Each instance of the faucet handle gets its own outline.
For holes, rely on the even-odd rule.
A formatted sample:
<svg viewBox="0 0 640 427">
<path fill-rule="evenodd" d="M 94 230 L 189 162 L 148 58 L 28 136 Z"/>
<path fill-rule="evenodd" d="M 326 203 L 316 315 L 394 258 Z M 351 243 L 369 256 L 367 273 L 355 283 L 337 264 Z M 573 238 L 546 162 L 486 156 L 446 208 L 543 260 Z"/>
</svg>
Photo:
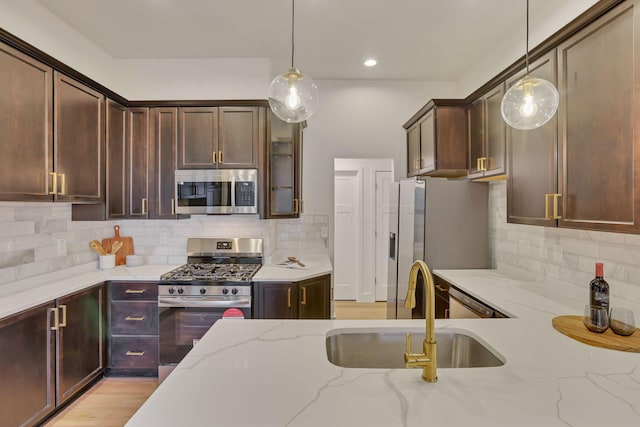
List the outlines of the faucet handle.
<svg viewBox="0 0 640 427">
<path fill-rule="evenodd" d="M 406 336 L 406 353 L 410 354 L 411 352 L 411 333 L 407 333 Z"/>
</svg>

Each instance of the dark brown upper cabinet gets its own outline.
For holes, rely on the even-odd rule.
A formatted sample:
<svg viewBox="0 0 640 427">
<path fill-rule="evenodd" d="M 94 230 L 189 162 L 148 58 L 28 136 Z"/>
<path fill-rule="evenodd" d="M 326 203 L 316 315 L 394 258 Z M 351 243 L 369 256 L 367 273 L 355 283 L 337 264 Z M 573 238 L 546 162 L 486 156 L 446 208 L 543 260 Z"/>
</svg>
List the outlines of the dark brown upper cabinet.
<svg viewBox="0 0 640 427">
<path fill-rule="evenodd" d="M 270 136 L 267 145 L 267 154 L 266 181 L 265 186 L 267 191 L 262 191 L 264 198 L 263 206 L 265 211 L 262 217 L 267 218 L 294 218 L 299 217 L 301 209 L 301 173 L 302 163 L 301 159 L 302 149 L 302 125 L 294 123 L 287 123 L 276 117 L 273 113 L 269 112 L 267 129 Z"/>
<path fill-rule="evenodd" d="M 430 101 L 407 122 L 402 126 L 406 129 L 407 141 L 407 175 L 412 176 L 457 177 L 467 175 L 467 124 L 465 104 L 463 100 L 434 99 Z"/>
<path fill-rule="evenodd" d="M 514 223 L 536 225 L 555 226 L 557 222 L 553 213 L 553 206 L 559 204 L 557 193 L 557 114 L 542 127 L 530 130 L 520 130 L 507 126 L 507 155 L 508 159 L 507 194 L 507 222 Z M 547 80 L 557 86 L 557 72 L 556 51 L 554 50 L 538 60 L 530 64 L 530 75 Z M 527 73 L 523 70 L 506 81 L 507 89 L 512 86 Z"/>
<path fill-rule="evenodd" d="M 211 168 L 258 168 L 260 157 L 260 143 L 264 143 L 265 123 L 265 109 L 261 107 L 180 107 L 179 112 L 179 126 L 180 130 L 178 144 L 179 158 L 179 168 L 184 169 Z"/>
<path fill-rule="evenodd" d="M 149 192 L 149 178 L 150 174 L 149 161 L 150 146 L 149 115 L 149 108 L 139 107 L 141 108 L 129 108 L 127 112 L 127 172 L 128 194 L 128 218 L 148 218 Z"/>
<path fill-rule="evenodd" d="M 640 119 L 640 17 L 639 0 L 624 2 L 561 44 L 558 48 L 560 106 L 559 110 L 558 191 L 562 206 L 558 221 L 559 226 L 637 233 L 640 227 Z"/>
<path fill-rule="evenodd" d="M 506 125 L 501 114 L 501 102 L 505 92 L 505 84 L 501 83 L 471 103 L 468 110 L 468 140 L 469 166 L 468 179 L 493 179 L 506 173 Z"/>
<path fill-rule="evenodd" d="M 126 179 L 127 161 L 127 148 L 126 144 L 127 132 L 126 122 L 127 114 L 127 108 L 112 100 L 107 99 L 106 106 L 106 171 L 107 184 L 106 199 L 107 219 L 114 219 L 126 218 L 128 210 L 127 205 L 127 195 L 128 191 Z"/>
<path fill-rule="evenodd" d="M 178 135 L 178 109 L 170 107 L 164 108 L 151 108 L 151 138 L 152 142 L 151 159 L 151 180 L 149 212 L 149 217 L 155 219 L 176 219 L 175 208 L 175 171 L 177 164 L 176 154 Z"/>
<path fill-rule="evenodd" d="M 0 114 L 0 126 L 2 137 L 0 144 L 0 159 L 3 159 L 0 175 L 0 200 L 35 200 L 52 201 L 50 175 L 53 171 L 53 141 L 52 128 L 53 124 L 52 81 L 53 69 L 10 47 L 0 44 Z"/>
<path fill-rule="evenodd" d="M 53 121 L 54 157 L 54 168 L 50 173 L 52 180 L 51 191 L 55 196 L 55 200 L 69 202 L 104 202 L 105 197 L 104 112 L 104 95 L 54 70 L 54 117 Z"/>
</svg>

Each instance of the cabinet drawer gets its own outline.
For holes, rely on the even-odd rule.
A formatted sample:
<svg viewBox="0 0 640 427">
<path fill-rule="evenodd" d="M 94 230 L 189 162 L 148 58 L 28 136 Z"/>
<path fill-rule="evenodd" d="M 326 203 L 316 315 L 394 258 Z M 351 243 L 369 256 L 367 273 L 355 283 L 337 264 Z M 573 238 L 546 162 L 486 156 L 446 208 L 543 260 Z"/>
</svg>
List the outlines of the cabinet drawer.
<svg viewBox="0 0 640 427">
<path fill-rule="evenodd" d="M 146 337 L 112 337 L 111 342 L 110 367 L 118 369 L 132 369 L 157 368 L 158 364 L 159 341 L 157 336 Z"/>
<path fill-rule="evenodd" d="M 111 315 L 110 319 L 111 325 L 111 334 L 114 335 L 122 334 L 129 335 L 133 334 L 138 335 L 153 335 L 158 334 L 158 307 L 156 301 L 111 301 Z"/>
<path fill-rule="evenodd" d="M 158 286 L 157 282 L 111 282 L 110 284 L 111 300 L 140 300 L 157 301 L 158 291 Z"/>
</svg>

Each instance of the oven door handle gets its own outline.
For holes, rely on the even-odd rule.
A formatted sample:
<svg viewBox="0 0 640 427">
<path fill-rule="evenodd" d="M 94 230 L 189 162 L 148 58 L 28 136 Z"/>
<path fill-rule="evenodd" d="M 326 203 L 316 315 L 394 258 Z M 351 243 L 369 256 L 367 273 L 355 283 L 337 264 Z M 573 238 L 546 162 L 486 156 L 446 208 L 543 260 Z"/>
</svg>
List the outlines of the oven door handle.
<svg viewBox="0 0 640 427">
<path fill-rule="evenodd" d="M 190 299 L 178 298 L 164 298 L 160 297 L 158 300 L 158 307 L 199 307 L 206 308 L 229 307 L 236 307 L 238 308 L 251 307 L 251 299 L 235 299 L 231 300 L 227 299 L 215 300 Z"/>
</svg>

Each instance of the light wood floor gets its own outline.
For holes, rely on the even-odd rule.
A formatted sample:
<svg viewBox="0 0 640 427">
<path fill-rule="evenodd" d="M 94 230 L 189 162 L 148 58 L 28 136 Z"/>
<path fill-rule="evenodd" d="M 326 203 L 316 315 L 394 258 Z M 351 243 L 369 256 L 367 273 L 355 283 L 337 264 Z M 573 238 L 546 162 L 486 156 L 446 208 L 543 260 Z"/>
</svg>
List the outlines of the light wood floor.
<svg viewBox="0 0 640 427">
<path fill-rule="evenodd" d="M 86 392 L 45 425 L 45 427 L 122 427 L 153 392 L 157 386 L 157 378 L 119 378 L 109 377 L 103 379 Z M 351 301 L 335 301 L 334 305 L 335 319 L 386 319 L 386 302 L 366 303 L 358 303 Z"/>
</svg>

